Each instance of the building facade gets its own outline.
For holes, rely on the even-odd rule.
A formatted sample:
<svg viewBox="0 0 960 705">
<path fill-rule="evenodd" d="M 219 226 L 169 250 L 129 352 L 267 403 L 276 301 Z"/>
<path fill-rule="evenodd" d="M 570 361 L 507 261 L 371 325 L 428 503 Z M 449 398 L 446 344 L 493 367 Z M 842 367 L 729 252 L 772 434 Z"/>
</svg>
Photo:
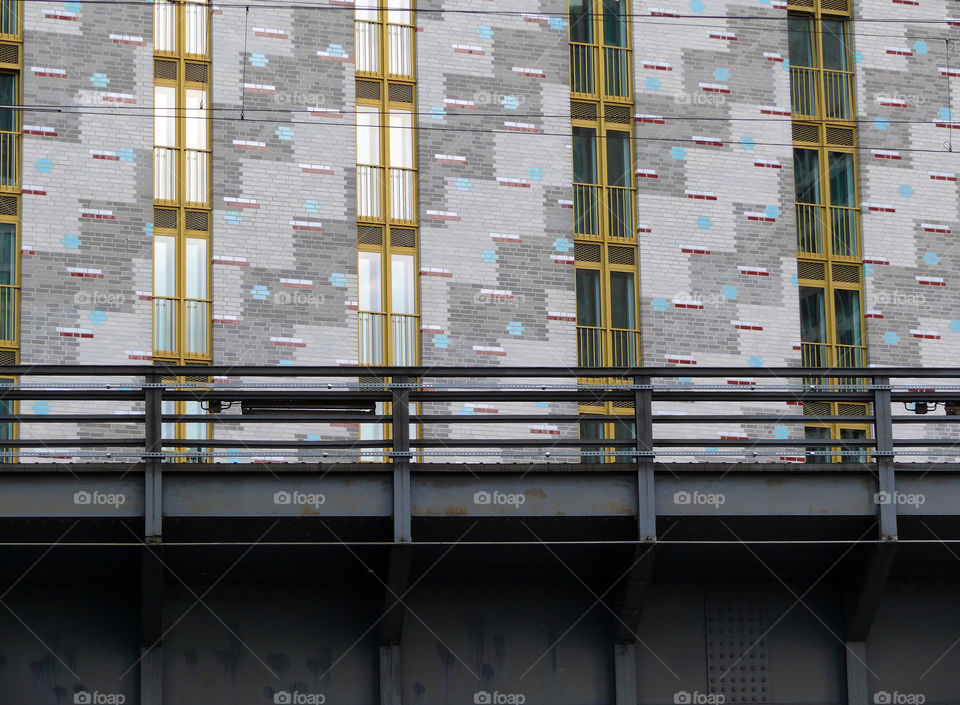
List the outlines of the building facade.
<svg viewBox="0 0 960 705">
<path fill-rule="evenodd" d="M 898 4 L 899 18 L 883 18 L 871 3 L 768 4 L 649 8 L 586 1 L 477 11 L 454 3 L 370 7 L 218 6 L 202 3 L 44 8 L 29 3 L 4 5 L 9 104 L 5 125 L 3 345 L 10 362 L 71 364 L 142 361 L 198 364 L 648 365 L 847 366 L 950 363 L 951 342 L 960 332 L 950 293 L 957 208 L 951 82 L 950 8 Z M 810 423 L 810 438 L 863 438 L 865 427 Z M 593 438 L 629 436 L 616 422 L 585 422 L 578 433 Z M 719 436 L 778 437 L 780 428 L 717 427 Z M 518 430 L 564 437 L 578 432 L 573 426 Z M 203 437 L 203 426 L 179 426 L 177 435 Z M 608 403 L 580 411 L 631 414 Z M 327 432 L 347 438 L 366 431 L 348 426 Z M 810 407 L 811 415 L 841 411 Z"/>
<path fill-rule="evenodd" d="M 943 412 L 918 415 L 949 381 L 921 379 L 925 368 L 956 368 L 960 323 L 957 84 L 960 7 L 956 0 L 657 0 L 656 8 L 631 0 L 268 0 L 219 4 L 206 0 L 0 1 L 0 368 L 0 501 L 0 705 L 124 704 L 507 705 L 958 705 L 960 488 L 954 426 Z M 805 367 L 856 368 L 814 389 Z"/>
</svg>

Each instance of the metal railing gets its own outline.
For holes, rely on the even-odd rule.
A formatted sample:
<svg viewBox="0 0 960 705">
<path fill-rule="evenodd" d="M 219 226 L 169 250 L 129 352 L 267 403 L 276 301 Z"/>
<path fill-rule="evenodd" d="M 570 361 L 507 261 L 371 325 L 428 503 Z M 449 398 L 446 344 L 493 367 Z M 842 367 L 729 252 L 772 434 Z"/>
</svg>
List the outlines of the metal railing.
<svg viewBox="0 0 960 705">
<path fill-rule="evenodd" d="M 408 223 L 415 223 L 417 218 L 416 195 L 416 169 L 390 167 L 389 171 L 390 185 L 390 220 Z"/>
<path fill-rule="evenodd" d="M 627 329 L 609 329 L 577 325 L 578 353 L 578 362 L 581 367 L 598 367 L 609 365 L 620 367 L 635 366 L 639 359 L 640 331 Z"/>
<path fill-rule="evenodd" d="M 573 183 L 574 233 L 579 236 L 600 236 L 601 232 L 600 225 L 601 221 L 599 205 L 600 187 L 596 185 Z"/>
<path fill-rule="evenodd" d="M 598 51 L 598 47 L 594 45 L 571 42 L 569 46 L 570 54 L 570 86 L 571 94 L 594 97 L 596 93 L 596 55 Z"/>
<path fill-rule="evenodd" d="M 413 79 L 413 40 L 415 27 L 408 25 L 386 24 L 388 49 L 387 62 L 387 70 L 390 77 Z"/>
<path fill-rule="evenodd" d="M 836 119 L 847 120 L 851 119 L 851 89 L 853 78 L 853 72 L 829 70 L 822 70 L 823 80 L 824 111 L 826 119 Z"/>
<path fill-rule="evenodd" d="M 626 187 L 616 187 L 610 186 L 604 188 L 607 205 L 607 216 L 608 236 L 631 239 L 635 237 L 633 209 L 634 199 L 634 189 Z"/>
<path fill-rule="evenodd" d="M 596 99 L 600 98 L 599 92 L 602 87 L 604 99 L 629 100 L 633 94 L 630 77 L 630 50 L 624 47 L 614 47 L 572 42 L 569 44 L 570 58 L 570 88 L 573 97 L 586 97 Z M 602 65 L 598 58 L 602 55 Z"/>
<path fill-rule="evenodd" d="M 20 187 L 20 133 L 13 131 L 0 131 L 0 191 L 18 191 Z"/>
<path fill-rule="evenodd" d="M 419 325 L 419 316 L 412 314 L 391 314 L 376 312 L 358 311 L 358 341 L 359 345 L 358 358 L 360 365 L 381 365 L 388 362 L 387 351 L 391 351 L 391 364 L 400 366 L 413 365 L 417 362 L 420 332 Z"/>
<path fill-rule="evenodd" d="M 943 403 L 960 412 L 960 371 L 956 368 L 832 368 L 416 367 L 202 367 L 207 382 L 184 383 L 183 378 L 196 378 L 197 366 L 149 365 L 58 366 L 52 365 L 0 366 L 0 375 L 16 380 L 0 390 L 0 425 L 4 425 L 3 447 L 15 449 L 18 461 L 54 457 L 95 462 L 171 461 L 180 448 L 190 457 L 232 461 L 264 454 L 302 462 L 377 454 L 394 462 L 456 455 L 527 456 L 580 459 L 587 452 L 648 461 L 660 456 L 715 457 L 719 454 L 782 459 L 812 452 L 844 453 L 878 462 L 904 455 L 953 456 L 960 432 L 960 415 L 892 414 L 893 409 L 914 402 Z M 868 438 L 808 439 L 800 431 L 785 438 L 775 436 L 775 426 L 852 423 L 869 430 Z M 373 434 L 371 440 L 332 432 L 303 437 L 304 429 L 321 426 L 396 425 L 418 424 L 423 433 Z M 790 411 L 815 402 L 866 404 L 866 415 L 847 416 Z M 576 437 L 579 423 L 615 421 L 628 427 L 620 439 Z M 211 438 L 165 438 L 162 429 L 177 424 L 210 424 Z M 517 437 L 503 426 L 551 424 L 560 434 Z M 624 416 L 573 412 L 579 406 L 609 403 L 629 411 Z M 717 424 L 750 427 L 752 437 L 716 438 Z M 894 437 L 893 429 L 904 424 L 924 424 L 922 437 Z M 210 413 L 162 413 L 173 408 L 169 402 L 194 403 Z M 496 407 L 499 413 L 463 415 L 461 408 L 479 403 Z M 852 390 L 832 383 L 838 377 L 864 380 Z M 47 401 L 53 413 L 34 413 L 32 401 Z M 584 377 L 607 379 L 605 384 L 581 384 Z M 749 380 L 749 386 L 727 384 L 730 379 Z M 543 401 L 550 403 L 536 414 L 530 410 Z M 31 413 L 13 413 L 13 402 Z M 69 431 L 56 433 L 56 425 L 69 424 Z"/>
<path fill-rule="evenodd" d="M 799 253 L 809 255 L 831 255 L 844 258 L 857 259 L 860 255 L 859 209 L 850 207 L 796 203 L 797 248 Z M 825 247 L 829 242 L 830 252 L 826 251 Z"/>
<path fill-rule="evenodd" d="M 619 187 L 574 183 L 573 188 L 574 220 L 574 233 L 579 237 L 600 239 L 606 226 L 606 236 L 627 239 L 635 239 L 634 211 L 635 189 L 628 187 Z"/>
<path fill-rule="evenodd" d="M 847 120 L 851 119 L 853 72 L 790 66 L 791 109 L 794 117 L 802 117 Z"/>
<path fill-rule="evenodd" d="M 190 299 L 181 300 L 173 297 L 165 297 L 153 296 L 153 346 L 156 355 L 165 356 L 179 355 L 181 342 L 178 335 L 183 332 L 183 355 L 188 358 L 205 359 L 209 358 L 210 338 L 209 326 L 210 318 L 210 302 L 206 300 Z"/>
<path fill-rule="evenodd" d="M 791 111 L 795 117 L 817 117 L 817 70 L 812 68 L 790 66 Z"/>
<path fill-rule="evenodd" d="M 362 21 L 355 21 L 356 50 L 356 73 L 377 74 L 380 70 L 379 62 L 380 52 L 380 26 L 378 22 Z"/>
<path fill-rule="evenodd" d="M 19 300 L 20 292 L 19 287 L 12 285 L 0 285 L 0 343 L 7 344 L 14 344 L 18 341 L 17 317 L 19 309 Z"/>
<path fill-rule="evenodd" d="M 603 47 L 604 59 L 605 97 L 612 98 L 629 99 L 631 95 L 630 74 L 630 52 L 627 48 L 613 47 Z"/>
<path fill-rule="evenodd" d="M 832 367 L 849 368 L 866 367 L 866 346 L 803 342 L 801 345 L 802 349 L 802 364 L 806 367 L 817 367 L 828 368 Z"/>
<path fill-rule="evenodd" d="M 20 1 L 15 0 L 0 0 L 0 35 L 4 35 L 10 37 L 17 37 L 21 34 L 19 10 Z"/>
<path fill-rule="evenodd" d="M 382 167 L 362 165 L 357 165 L 357 217 L 378 218 L 383 216 L 382 199 Z"/>
</svg>

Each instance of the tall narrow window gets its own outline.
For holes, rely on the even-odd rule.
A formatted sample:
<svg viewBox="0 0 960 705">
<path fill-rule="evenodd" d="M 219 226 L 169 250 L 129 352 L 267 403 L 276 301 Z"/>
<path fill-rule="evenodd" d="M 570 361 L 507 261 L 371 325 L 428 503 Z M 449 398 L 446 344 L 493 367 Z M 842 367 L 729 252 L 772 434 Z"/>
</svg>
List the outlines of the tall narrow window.
<svg viewBox="0 0 960 705">
<path fill-rule="evenodd" d="M 0 72 L 0 363 L 7 365 L 20 363 L 20 226 L 22 174 L 21 133 L 21 84 L 23 48 L 22 17 L 24 3 L 13 0 L 0 0 L 0 36 L 7 49 L 16 50 L 6 52 Z M 0 421 L 0 441 L 16 439 L 18 432 L 18 424 Z M 0 462 L 12 462 L 16 460 L 16 449 L 8 446 L 0 446 Z M 5 401 L 0 404 L 0 414 L 11 415 L 17 412 L 19 402 Z M 17 382 L 16 378 L 0 378 L 0 386 L 10 386 Z"/>
<path fill-rule="evenodd" d="M 209 362 L 211 358 L 210 322 L 211 298 L 209 237 L 210 233 L 210 62 L 209 39 L 210 5 L 204 0 L 186 0 L 182 2 L 161 1 L 154 4 L 154 201 L 154 358 L 178 363 Z"/>
<path fill-rule="evenodd" d="M 804 367 L 853 368 L 866 366 L 862 301 L 863 271 L 859 225 L 860 217 L 857 189 L 857 127 L 854 108 L 852 56 L 848 39 L 850 28 L 850 9 L 847 0 L 814 1 L 809 12 L 794 12 L 788 16 L 788 32 L 794 147 L 794 166 L 802 360 Z M 847 440 L 866 438 L 866 426 L 824 422 L 823 416 L 867 415 L 868 406 L 859 402 L 811 402 L 804 405 L 804 413 L 821 417 L 806 428 L 807 439 Z M 810 377 L 807 383 L 835 385 L 842 389 L 861 384 L 863 380 L 854 376 Z M 810 448 L 807 462 L 829 462 L 842 447 Z M 862 457 L 859 453 L 842 456 L 845 460 Z"/>
<path fill-rule="evenodd" d="M 575 245 L 578 365 L 584 367 L 631 366 L 640 364 L 640 339 L 637 312 L 637 263 L 633 153 L 633 134 L 629 127 L 633 112 L 630 67 L 629 9 L 627 0 L 569 0 L 573 227 Z M 582 422 L 581 435 L 585 438 L 620 438 L 613 422 Z M 582 413 L 631 414 L 631 409 L 609 403 L 581 404 Z M 617 383 L 611 379 L 589 378 L 583 382 Z M 592 461 L 601 460 L 596 456 L 584 456 Z"/>
<path fill-rule="evenodd" d="M 357 49 L 357 106 L 356 110 L 359 303 L 358 322 L 360 364 L 411 365 L 419 360 L 419 329 L 417 247 L 418 224 L 414 63 L 412 6 L 408 0 L 372 0 L 356 7 L 355 18 Z"/>
<path fill-rule="evenodd" d="M 365 0 L 355 8 L 356 71 L 357 201 L 358 257 L 358 353 L 360 365 L 413 366 L 420 361 L 420 340 L 418 242 L 417 155 L 414 10 L 411 0 Z M 359 438 L 364 441 L 382 441 L 393 432 L 387 425 L 361 423 Z M 377 460 L 383 458 L 376 449 L 361 450 L 361 459 Z M 378 403 L 376 412 L 388 415 L 391 405 Z M 416 428 L 411 427 L 411 435 L 416 436 Z"/>
</svg>

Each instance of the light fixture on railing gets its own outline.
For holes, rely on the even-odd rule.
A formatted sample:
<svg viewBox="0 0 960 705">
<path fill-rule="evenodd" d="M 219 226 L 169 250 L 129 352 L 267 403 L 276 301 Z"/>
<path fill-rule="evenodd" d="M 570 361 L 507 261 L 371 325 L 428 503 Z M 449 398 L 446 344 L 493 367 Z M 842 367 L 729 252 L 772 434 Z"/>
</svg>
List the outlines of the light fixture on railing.
<svg viewBox="0 0 960 705">
<path fill-rule="evenodd" d="M 376 406 L 374 401 L 367 402 L 363 401 L 356 402 L 348 401 L 301 399 L 256 399 L 241 402 L 241 415 L 248 415 L 258 414 L 269 415 L 297 414 L 315 416 L 339 415 L 348 412 L 355 412 L 365 414 L 374 415 L 376 411 Z"/>
</svg>

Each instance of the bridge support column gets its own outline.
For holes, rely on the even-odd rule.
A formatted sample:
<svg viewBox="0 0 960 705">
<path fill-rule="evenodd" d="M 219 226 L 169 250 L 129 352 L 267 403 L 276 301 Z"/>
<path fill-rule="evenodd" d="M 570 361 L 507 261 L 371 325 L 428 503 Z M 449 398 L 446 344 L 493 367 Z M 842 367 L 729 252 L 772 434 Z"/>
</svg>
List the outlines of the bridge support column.
<svg viewBox="0 0 960 705">
<path fill-rule="evenodd" d="M 151 553 L 158 548 L 145 546 L 142 550 L 141 557 L 140 647 L 140 705 L 164 705 L 162 688 L 164 667 L 162 643 L 162 613 L 164 569 L 158 557 Z"/>
<path fill-rule="evenodd" d="M 866 641 L 846 641 L 845 646 L 847 681 L 847 705 L 869 705 L 868 670 L 866 663 Z"/>
<path fill-rule="evenodd" d="M 380 645 L 379 654 L 380 678 L 380 705 L 400 705 L 402 694 L 402 675 L 400 645 L 395 644 Z"/>
<path fill-rule="evenodd" d="M 615 705 L 636 705 L 638 701 L 636 659 L 636 644 L 632 642 L 626 643 L 619 642 L 614 644 L 614 667 Z"/>
</svg>

